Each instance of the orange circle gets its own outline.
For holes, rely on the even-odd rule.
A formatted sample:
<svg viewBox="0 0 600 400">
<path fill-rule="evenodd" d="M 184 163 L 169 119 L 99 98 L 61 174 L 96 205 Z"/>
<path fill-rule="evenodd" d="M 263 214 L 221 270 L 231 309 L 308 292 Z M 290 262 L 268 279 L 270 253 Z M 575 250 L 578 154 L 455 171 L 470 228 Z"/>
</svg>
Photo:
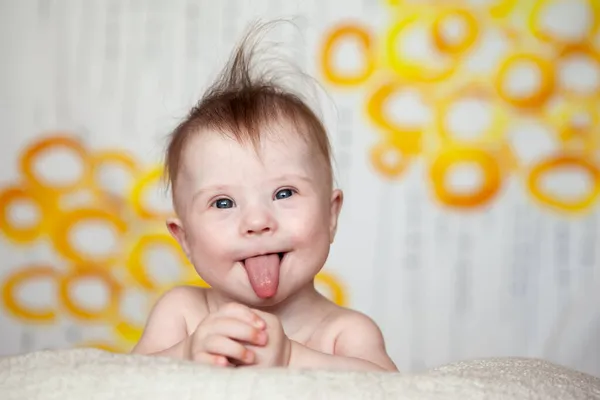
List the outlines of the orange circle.
<svg viewBox="0 0 600 400">
<path fill-rule="evenodd" d="M 433 23 L 432 29 L 433 39 L 437 49 L 445 53 L 454 54 L 461 54 L 470 49 L 477 39 L 479 32 L 479 24 L 477 19 L 469 10 L 463 9 L 452 9 L 450 10 L 445 10 L 436 17 Z M 446 21 L 452 18 L 458 18 L 463 21 L 464 21 L 467 28 L 465 38 L 459 43 L 452 43 L 446 40 L 443 34 L 443 26 Z"/>
<path fill-rule="evenodd" d="M 563 61 L 569 57 L 579 54 L 584 55 L 595 62 L 597 69 L 600 69 L 600 53 L 594 49 L 593 45 L 587 43 L 583 43 L 585 44 L 569 45 L 564 47 L 560 52 L 558 56 L 558 60 L 559 62 Z M 600 90 L 596 90 L 591 93 L 584 94 L 566 87 L 561 88 L 565 93 L 578 99 L 585 98 L 595 101 L 598 101 L 600 96 Z"/>
<path fill-rule="evenodd" d="M 20 268 L 7 277 L 4 283 L 2 291 L 4 306 L 9 313 L 16 317 L 26 321 L 39 322 L 55 322 L 57 314 L 55 310 L 51 308 L 32 309 L 20 303 L 17 299 L 15 293 L 17 288 L 21 285 L 30 280 L 42 278 L 48 278 L 57 281 L 61 273 L 54 268 L 47 266 L 31 266 Z"/>
<path fill-rule="evenodd" d="M 562 39 L 554 36 L 548 32 L 545 32 L 538 24 L 538 17 L 541 15 L 549 0 L 536 0 L 535 4 L 534 4 L 528 19 L 528 25 L 531 32 L 537 39 L 560 46 L 573 43 L 572 41 Z M 592 37 L 596 32 L 600 24 L 600 3 L 596 0 L 588 0 L 587 3 L 591 10 L 591 14 L 594 19 L 591 28 L 586 37 Z"/>
<path fill-rule="evenodd" d="M 128 204 L 124 194 L 112 192 L 102 187 L 98 181 L 98 172 L 103 166 L 110 165 L 120 166 L 130 174 L 133 179 L 137 178 L 142 172 L 136 160 L 131 156 L 124 152 L 113 150 L 108 150 L 92 154 L 92 176 L 94 177 L 95 193 L 101 202 L 105 204 L 117 212 L 122 213 L 127 211 Z"/>
<path fill-rule="evenodd" d="M 550 61 L 532 54 L 521 54 L 512 54 L 502 62 L 495 80 L 495 84 L 498 95 L 506 102 L 518 108 L 540 108 L 553 93 L 555 86 L 554 67 Z M 505 89 L 503 84 L 511 68 L 521 62 L 525 62 L 534 64 L 541 74 L 540 87 L 538 91 L 528 96 L 520 98 L 511 96 Z"/>
<path fill-rule="evenodd" d="M 48 228 L 48 222 L 52 207 L 49 207 L 47 203 L 52 200 L 47 199 L 46 205 L 41 201 L 40 196 L 33 191 L 22 187 L 10 187 L 0 192 L 0 230 L 10 239 L 17 243 L 29 243 L 38 239 Z M 33 203 L 37 208 L 39 212 L 39 219 L 34 225 L 21 227 L 14 224 L 7 215 L 11 204 L 20 201 L 25 201 Z"/>
<path fill-rule="evenodd" d="M 337 278 L 331 274 L 322 271 L 317 274 L 315 278 L 316 282 L 322 283 L 330 289 L 333 297 L 331 300 L 336 304 L 342 307 L 346 307 L 348 305 L 347 301 L 347 297 L 345 291 Z"/>
<path fill-rule="evenodd" d="M 167 234 L 155 233 L 157 234 L 147 234 L 139 238 L 133 247 L 129 255 L 127 262 L 127 269 L 136 282 L 146 289 L 152 291 L 161 290 L 161 285 L 157 284 L 151 277 L 146 269 L 143 256 L 145 251 L 152 246 L 164 246 L 173 249 L 177 256 L 182 267 L 190 266 L 190 263 L 174 238 Z M 184 269 L 184 275 L 182 279 L 182 283 L 196 282 L 200 286 L 208 287 L 202 280 L 198 278 L 194 268 Z"/>
<path fill-rule="evenodd" d="M 80 141 L 71 137 L 63 136 L 57 136 L 53 137 L 43 138 L 34 143 L 26 149 L 20 158 L 20 169 L 28 184 L 34 187 L 43 189 L 50 192 L 67 193 L 74 190 L 89 186 L 91 182 L 91 170 L 88 155 L 84 147 Z M 75 182 L 68 184 L 56 186 L 50 185 L 41 181 L 36 175 L 34 168 L 34 161 L 41 153 L 52 150 L 57 148 L 65 148 L 75 153 L 81 159 L 84 169 L 82 176 Z"/>
<path fill-rule="evenodd" d="M 485 205 L 495 197 L 502 185 L 502 176 L 499 164 L 495 157 L 489 153 L 481 149 L 472 147 L 465 147 L 463 148 L 451 148 L 443 152 L 434 160 L 430 170 L 430 178 L 435 195 L 442 204 L 455 208 L 468 209 Z M 453 193 L 449 191 L 446 186 L 446 175 L 449 169 L 455 165 L 465 162 L 472 162 L 478 164 L 484 175 L 484 182 L 478 190 L 472 193 Z"/>
<path fill-rule="evenodd" d="M 143 219 L 147 220 L 166 219 L 173 216 L 173 212 L 158 212 L 150 209 L 144 205 L 143 198 L 144 192 L 150 185 L 159 183 L 163 175 L 163 171 L 161 167 L 156 167 L 148 172 L 135 182 L 131 192 L 131 202 L 134 212 Z"/>
<path fill-rule="evenodd" d="M 548 158 L 535 165 L 530 172 L 527 181 L 527 185 L 530 192 L 535 199 L 541 203 L 560 211 L 571 212 L 581 212 L 590 208 L 597 202 L 600 195 L 600 169 L 594 162 L 587 158 L 568 154 L 559 154 Z M 572 201 L 561 200 L 543 192 L 539 185 L 539 179 L 545 174 L 555 169 L 567 166 L 575 166 L 586 170 L 592 177 L 594 185 L 590 193 Z"/>
<path fill-rule="evenodd" d="M 396 49 L 396 44 L 397 40 L 404 32 L 407 27 L 413 24 L 421 22 L 431 25 L 432 22 L 427 15 L 417 14 L 414 14 L 402 19 L 394 24 L 387 34 L 386 43 L 386 52 L 387 58 L 393 71 L 407 80 L 422 82 L 438 82 L 451 76 L 456 70 L 458 66 L 458 59 L 450 59 L 450 63 L 444 68 L 438 68 L 438 63 L 431 63 L 423 64 L 411 61 L 399 55 Z"/>
<path fill-rule="evenodd" d="M 101 267 L 81 267 L 75 269 L 61 279 L 59 287 L 59 298 L 63 307 L 73 316 L 84 321 L 110 321 L 118 318 L 119 312 L 119 306 L 122 289 L 119 283 L 112 277 L 108 271 Z M 106 306 L 99 310 L 87 309 L 79 305 L 71 296 L 69 290 L 72 284 L 83 278 L 94 278 L 100 281 L 109 289 L 110 295 Z"/>
<path fill-rule="evenodd" d="M 356 86 L 366 82 L 373 72 L 375 68 L 375 64 L 373 47 L 373 40 L 370 32 L 363 26 L 352 24 L 345 24 L 335 28 L 326 38 L 322 53 L 321 62 L 321 67 L 327 81 L 333 84 L 341 86 Z M 333 49 L 338 46 L 338 42 L 348 38 L 356 38 L 359 42 L 361 46 L 363 56 L 366 62 L 366 66 L 363 71 L 352 75 L 344 75 L 335 70 L 332 64 L 332 57 Z"/>
<path fill-rule="evenodd" d="M 118 151 L 101 151 L 103 152 L 96 153 L 92 155 L 92 169 L 94 177 L 104 165 L 116 165 L 122 167 L 134 177 L 139 176 L 142 172 L 142 171 L 136 160 L 130 155 L 124 152 Z M 98 189 L 103 191 L 102 187 Z"/>
<path fill-rule="evenodd" d="M 389 120 L 384 112 L 386 100 L 401 89 L 406 85 L 396 81 L 389 81 L 380 86 L 369 98 L 367 104 L 367 113 L 369 117 L 378 127 L 388 131 L 386 134 L 392 137 L 395 144 L 402 149 L 404 154 L 415 155 L 421 153 L 422 147 L 422 140 L 424 127 L 403 127 Z"/>
<path fill-rule="evenodd" d="M 444 145 L 456 145 L 460 146 L 478 144 L 497 144 L 501 143 L 508 123 L 508 117 L 504 108 L 496 99 L 496 96 L 482 84 L 471 84 L 460 87 L 445 98 L 437 102 L 437 110 L 435 118 L 438 133 Z M 454 137 L 448 128 L 445 118 L 448 114 L 452 106 L 458 101 L 467 98 L 481 99 L 489 101 L 490 105 L 493 109 L 492 118 L 488 128 L 475 140 L 463 140 Z"/>
<path fill-rule="evenodd" d="M 403 153 L 401 148 L 393 143 L 388 141 L 389 142 L 382 142 L 376 145 L 371 149 L 370 154 L 371 163 L 377 171 L 379 173 L 388 178 L 398 178 L 406 169 L 410 164 L 410 159 Z M 395 152 L 400 155 L 399 159 L 391 163 L 385 160 L 385 155 L 390 151 Z"/>
<path fill-rule="evenodd" d="M 69 231 L 77 224 L 87 220 L 100 221 L 107 223 L 115 228 L 119 234 L 125 234 L 128 229 L 126 222 L 122 220 L 119 216 L 106 210 L 90 208 L 84 208 L 71 211 L 63 215 L 57 222 L 55 230 L 52 236 L 55 250 L 61 255 L 67 259 L 78 265 L 95 264 L 101 264 L 112 265 L 118 258 L 121 254 L 112 254 L 102 257 L 93 256 L 82 253 L 72 246 L 69 239 Z"/>
</svg>

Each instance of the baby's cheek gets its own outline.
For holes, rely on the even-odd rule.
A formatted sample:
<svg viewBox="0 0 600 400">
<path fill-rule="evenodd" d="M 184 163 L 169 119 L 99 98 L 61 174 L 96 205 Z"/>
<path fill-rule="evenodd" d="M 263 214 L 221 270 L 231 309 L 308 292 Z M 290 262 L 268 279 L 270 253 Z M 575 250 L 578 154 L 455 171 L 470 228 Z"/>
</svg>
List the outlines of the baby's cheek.
<svg viewBox="0 0 600 400">
<path fill-rule="evenodd" d="M 314 219 L 299 219 L 294 225 L 292 231 L 292 237 L 296 245 L 304 247 L 313 244 L 317 241 L 323 240 L 323 237 L 328 237 L 328 230 L 326 225 L 321 221 Z"/>
</svg>

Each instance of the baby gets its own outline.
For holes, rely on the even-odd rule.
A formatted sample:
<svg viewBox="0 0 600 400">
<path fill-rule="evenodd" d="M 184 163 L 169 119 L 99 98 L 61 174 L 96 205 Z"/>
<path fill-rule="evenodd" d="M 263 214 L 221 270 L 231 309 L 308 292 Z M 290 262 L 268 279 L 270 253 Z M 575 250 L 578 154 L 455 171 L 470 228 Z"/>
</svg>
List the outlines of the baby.
<svg viewBox="0 0 600 400">
<path fill-rule="evenodd" d="M 389 371 L 398 370 L 387 354 L 380 329 L 370 318 L 358 312 L 337 306 L 315 290 L 314 278 L 324 265 L 334 238 L 343 198 L 341 191 L 333 188 L 330 146 L 325 128 L 319 119 L 299 97 L 264 77 L 251 77 L 252 48 L 248 48 L 249 34 L 236 51 L 220 77 L 172 134 L 166 155 L 166 171 L 171 185 L 177 218 L 167 221 L 167 227 L 210 289 L 186 286 L 177 287 L 165 293 L 153 308 L 142 336 L 132 353 L 179 358 L 217 366 L 247 366 Z"/>
</svg>

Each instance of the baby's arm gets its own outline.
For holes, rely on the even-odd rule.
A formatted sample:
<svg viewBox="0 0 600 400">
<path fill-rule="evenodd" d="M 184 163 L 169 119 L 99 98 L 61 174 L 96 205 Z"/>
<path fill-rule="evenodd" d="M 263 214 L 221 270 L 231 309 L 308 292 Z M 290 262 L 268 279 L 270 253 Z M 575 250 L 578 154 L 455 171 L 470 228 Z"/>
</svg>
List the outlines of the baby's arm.
<svg viewBox="0 0 600 400">
<path fill-rule="evenodd" d="M 326 354 L 309 348 L 299 343 L 292 341 L 291 352 L 289 366 L 300 368 L 375 371 L 388 371 L 397 372 L 397 368 L 386 352 L 383 336 L 378 326 L 369 318 L 361 314 L 353 314 L 342 317 L 340 321 L 342 327 L 336 338 L 334 348 L 334 355 Z"/>
<path fill-rule="evenodd" d="M 222 306 L 218 311 L 208 314 L 206 299 L 203 289 L 190 287 L 179 287 L 164 294 L 152 310 L 142 337 L 132 352 L 139 354 L 162 356 L 193 361 L 218 366 L 226 366 L 252 364 L 254 360 L 254 353 L 247 350 L 243 343 L 247 343 L 259 346 L 266 344 L 267 336 L 263 331 L 265 327 L 264 321 L 249 308 L 240 304 L 232 303 Z"/>
<path fill-rule="evenodd" d="M 191 301 L 194 296 L 193 288 L 183 287 L 177 287 L 163 294 L 154 306 L 147 321 L 142 337 L 133 349 L 131 353 L 138 354 L 163 356 L 181 359 L 187 358 L 187 339 L 189 335 L 184 311 L 188 308 Z"/>
</svg>

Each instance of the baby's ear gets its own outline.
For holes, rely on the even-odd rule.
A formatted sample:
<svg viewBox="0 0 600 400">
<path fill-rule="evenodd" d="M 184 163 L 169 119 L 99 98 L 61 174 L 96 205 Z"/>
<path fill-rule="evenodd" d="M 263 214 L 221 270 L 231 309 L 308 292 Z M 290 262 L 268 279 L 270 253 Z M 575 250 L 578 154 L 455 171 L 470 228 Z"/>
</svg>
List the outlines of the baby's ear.
<svg viewBox="0 0 600 400">
<path fill-rule="evenodd" d="M 330 243 L 333 243 L 336 234 L 338 221 L 340 212 L 343 204 L 343 192 L 339 189 L 333 189 L 332 193 L 330 205 Z"/>
<path fill-rule="evenodd" d="M 169 218 L 166 222 L 166 226 L 169 232 L 177 241 L 184 252 L 189 261 L 190 259 L 189 247 L 187 243 L 185 231 L 181 222 L 178 218 Z"/>
</svg>

